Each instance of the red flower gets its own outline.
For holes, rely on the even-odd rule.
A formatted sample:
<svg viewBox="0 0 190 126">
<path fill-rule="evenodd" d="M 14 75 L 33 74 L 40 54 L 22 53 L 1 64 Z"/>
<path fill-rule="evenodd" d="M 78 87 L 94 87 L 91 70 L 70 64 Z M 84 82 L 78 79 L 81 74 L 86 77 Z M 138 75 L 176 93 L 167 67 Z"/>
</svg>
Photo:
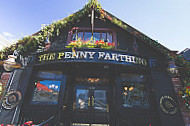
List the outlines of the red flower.
<svg viewBox="0 0 190 126">
<path fill-rule="evenodd" d="M 190 89 L 190 86 L 187 86 L 187 89 Z"/>
<path fill-rule="evenodd" d="M 99 44 L 99 41 L 96 41 L 95 44 Z"/>
<path fill-rule="evenodd" d="M 24 125 L 29 125 L 33 123 L 33 121 L 27 121 L 29 122 L 25 122 Z"/>
<path fill-rule="evenodd" d="M 103 40 L 98 41 L 101 42 L 103 42 Z"/>
<path fill-rule="evenodd" d="M 113 46 L 113 44 L 112 43 L 108 43 L 108 46 Z"/>
</svg>

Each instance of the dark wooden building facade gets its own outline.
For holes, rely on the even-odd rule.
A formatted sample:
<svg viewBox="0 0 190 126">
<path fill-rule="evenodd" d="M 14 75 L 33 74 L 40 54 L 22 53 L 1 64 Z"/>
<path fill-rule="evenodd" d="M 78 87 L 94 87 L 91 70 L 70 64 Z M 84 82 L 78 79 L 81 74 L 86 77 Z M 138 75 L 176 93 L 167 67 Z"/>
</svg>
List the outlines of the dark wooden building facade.
<svg viewBox="0 0 190 126">
<path fill-rule="evenodd" d="M 95 2 L 88 11 L 84 11 L 87 7 L 69 17 L 75 16 L 81 13 L 83 13 L 68 25 L 63 24 L 64 28 L 60 30 L 60 34 L 50 39 L 52 45 L 46 47 L 44 51 L 33 54 L 30 54 L 31 60 L 23 69 L 16 69 L 11 72 L 11 77 L 7 84 L 10 89 L 18 90 L 21 94 L 22 98 L 18 105 L 14 108 L 10 109 L 5 109 L 2 105 L 0 116 L 0 123 L 22 124 L 28 121 L 33 121 L 34 125 L 49 120 L 49 125 L 63 125 L 67 126 L 72 125 L 99 125 L 122 126 L 184 126 L 180 110 L 176 101 L 176 97 L 170 76 L 167 71 L 168 63 L 168 59 L 166 55 L 159 50 L 159 46 L 165 50 L 169 50 L 140 32 L 132 27 L 119 20 L 108 12 L 98 8 Z"/>
</svg>

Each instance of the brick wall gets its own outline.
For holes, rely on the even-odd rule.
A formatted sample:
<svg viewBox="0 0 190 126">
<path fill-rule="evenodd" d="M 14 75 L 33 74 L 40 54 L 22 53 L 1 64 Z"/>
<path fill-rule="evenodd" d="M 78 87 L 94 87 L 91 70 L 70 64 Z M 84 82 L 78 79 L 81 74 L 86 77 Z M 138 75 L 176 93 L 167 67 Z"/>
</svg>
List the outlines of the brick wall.
<svg viewBox="0 0 190 126">
<path fill-rule="evenodd" d="M 2 83 L 3 91 L 5 90 L 8 82 L 11 75 L 11 73 L 5 72 L 3 73 L 2 74 L 0 79 L 0 83 Z M 0 101 L 3 94 L 2 92 L 0 95 Z"/>
<path fill-rule="evenodd" d="M 185 126 L 190 126 L 190 109 L 186 108 L 184 104 L 179 100 L 181 99 L 178 99 L 178 103 L 180 107 L 182 114 L 185 124 Z M 177 93 L 181 90 L 182 90 L 181 82 L 179 78 L 172 78 L 172 80 L 174 87 L 176 93 Z"/>
</svg>

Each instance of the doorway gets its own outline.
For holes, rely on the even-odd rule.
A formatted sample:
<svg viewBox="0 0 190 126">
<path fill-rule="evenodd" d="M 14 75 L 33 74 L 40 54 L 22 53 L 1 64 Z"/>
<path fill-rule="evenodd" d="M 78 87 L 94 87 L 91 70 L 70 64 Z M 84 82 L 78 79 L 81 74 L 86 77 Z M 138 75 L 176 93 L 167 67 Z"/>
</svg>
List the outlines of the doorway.
<svg viewBox="0 0 190 126">
<path fill-rule="evenodd" d="M 88 125 L 101 124 L 108 124 L 109 122 L 109 90 L 108 79 L 98 78 L 76 78 L 75 82 L 74 91 L 73 105 L 72 122 L 74 124 L 84 124 Z"/>
</svg>

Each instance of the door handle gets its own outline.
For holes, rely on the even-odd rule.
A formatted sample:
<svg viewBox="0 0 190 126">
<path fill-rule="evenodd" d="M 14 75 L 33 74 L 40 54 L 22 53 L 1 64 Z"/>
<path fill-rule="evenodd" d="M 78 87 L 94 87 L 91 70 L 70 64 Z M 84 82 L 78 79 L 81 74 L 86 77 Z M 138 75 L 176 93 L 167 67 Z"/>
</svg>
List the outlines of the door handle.
<svg viewBox="0 0 190 126">
<path fill-rule="evenodd" d="M 107 112 L 109 112 L 109 105 L 107 105 L 106 108 Z"/>
<path fill-rule="evenodd" d="M 73 110 L 75 110 L 75 107 L 76 103 L 74 101 L 73 106 Z"/>
<path fill-rule="evenodd" d="M 94 97 L 92 95 L 92 106 L 94 106 Z"/>
<path fill-rule="evenodd" d="M 90 96 L 88 99 L 88 106 L 90 106 Z"/>
</svg>

